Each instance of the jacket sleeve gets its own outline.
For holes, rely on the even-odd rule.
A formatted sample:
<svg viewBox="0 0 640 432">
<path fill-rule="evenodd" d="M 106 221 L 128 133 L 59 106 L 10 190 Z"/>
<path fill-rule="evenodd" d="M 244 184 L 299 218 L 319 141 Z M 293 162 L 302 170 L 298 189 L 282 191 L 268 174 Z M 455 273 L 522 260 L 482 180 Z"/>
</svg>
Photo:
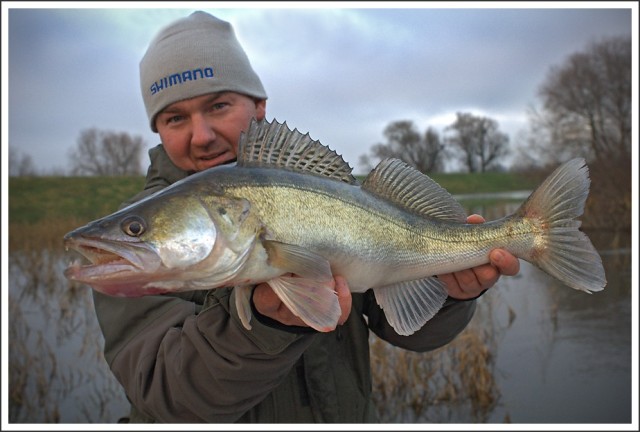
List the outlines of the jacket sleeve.
<svg viewBox="0 0 640 432">
<path fill-rule="evenodd" d="M 424 352 L 436 349 L 450 343 L 458 334 L 464 330 L 472 318 L 476 307 L 476 300 L 461 301 L 449 298 L 435 316 L 420 329 L 413 334 L 408 336 L 399 335 L 388 323 L 382 309 L 377 305 L 373 291 L 370 290 L 364 293 L 364 312 L 368 317 L 368 324 L 372 331 L 382 339 L 394 345 L 411 351 Z"/>
<path fill-rule="evenodd" d="M 251 331 L 246 330 L 239 321 L 232 289 L 220 288 L 208 292 L 200 291 L 171 295 L 150 296 L 135 298 L 118 298 L 94 292 L 94 306 L 105 340 L 105 357 L 114 374 L 124 388 L 127 396 L 137 410 L 157 421 L 166 422 L 233 422 L 258 403 L 279 384 L 316 336 L 312 334 L 298 335 L 267 327 L 254 318 Z M 169 182 L 157 176 L 158 172 L 149 168 L 146 192 L 136 198 L 163 188 Z"/>
<path fill-rule="evenodd" d="M 137 410 L 159 422 L 233 422 L 258 403 L 279 384 L 312 341 L 315 335 L 297 335 L 267 327 L 252 319 L 252 331 L 247 331 L 240 322 L 234 307 L 233 290 L 220 288 L 209 292 L 205 308 L 198 312 L 198 304 L 185 298 L 166 296 L 151 296 L 129 299 L 117 298 L 94 292 L 95 307 L 105 339 L 105 356 L 114 374 Z"/>
</svg>

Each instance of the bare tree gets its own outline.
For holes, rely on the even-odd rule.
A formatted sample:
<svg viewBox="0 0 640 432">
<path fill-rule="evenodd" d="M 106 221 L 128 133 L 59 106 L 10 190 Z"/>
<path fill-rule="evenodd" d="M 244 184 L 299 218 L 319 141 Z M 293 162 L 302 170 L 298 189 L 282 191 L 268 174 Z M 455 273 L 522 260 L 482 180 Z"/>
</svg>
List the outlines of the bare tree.
<svg viewBox="0 0 640 432">
<path fill-rule="evenodd" d="M 438 133 L 433 128 L 429 127 L 424 135 L 421 135 L 412 121 L 397 121 L 389 124 L 385 129 L 383 133 L 386 139 L 386 143 L 379 143 L 374 145 L 370 150 L 371 156 L 363 154 L 360 158 L 360 164 L 371 168 L 371 158 L 382 159 L 391 157 L 400 159 L 424 173 L 434 172 L 441 170 L 444 146 L 442 144 Z"/>
<path fill-rule="evenodd" d="M 538 147 L 540 153 L 545 156 L 549 164 L 555 164 L 577 156 L 585 157 L 589 163 L 592 182 L 590 198 L 586 212 L 590 225 L 617 228 L 631 226 L 631 118 L 632 94 L 631 37 L 614 37 L 592 43 L 583 51 L 572 55 L 562 64 L 551 69 L 539 92 L 543 104 L 540 110 L 531 115 L 531 133 L 544 138 Z"/>
<path fill-rule="evenodd" d="M 439 172 L 443 170 L 443 160 L 446 155 L 445 147 L 438 132 L 433 127 L 428 127 L 423 137 L 425 149 L 427 156 L 424 160 L 424 165 L 421 171 L 425 173 L 434 172 Z"/>
<path fill-rule="evenodd" d="M 631 150 L 631 42 L 630 38 L 616 37 L 591 44 L 586 51 L 577 53 L 569 57 L 565 63 L 551 69 L 539 92 L 543 102 L 544 109 L 541 115 L 544 120 L 537 119 L 547 130 L 550 138 L 549 147 L 551 152 L 563 156 L 569 151 L 576 155 L 581 155 L 591 159 L 616 158 L 629 158 Z"/>
<path fill-rule="evenodd" d="M 30 155 L 21 152 L 10 146 L 9 151 L 9 176 L 36 176 L 36 169 L 33 163 L 33 161 Z"/>
<path fill-rule="evenodd" d="M 72 174 L 79 175 L 112 176 L 123 175 L 137 175 L 142 172 L 141 165 L 142 152 L 144 148 L 144 140 L 138 136 L 132 136 L 123 132 L 101 131 L 95 128 L 91 128 L 81 131 L 76 147 L 69 152 Z"/>
<path fill-rule="evenodd" d="M 458 111 L 456 121 L 445 129 L 455 134 L 447 138 L 447 142 L 461 150 L 463 157 L 463 161 L 470 172 L 484 172 L 496 166 L 501 157 L 505 156 L 509 150 L 509 139 L 507 135 L 499 131 L 498 123 L 494 120 L 486 117 L 476 116 L 469 113 L 459 113 Z"/>
</svg>

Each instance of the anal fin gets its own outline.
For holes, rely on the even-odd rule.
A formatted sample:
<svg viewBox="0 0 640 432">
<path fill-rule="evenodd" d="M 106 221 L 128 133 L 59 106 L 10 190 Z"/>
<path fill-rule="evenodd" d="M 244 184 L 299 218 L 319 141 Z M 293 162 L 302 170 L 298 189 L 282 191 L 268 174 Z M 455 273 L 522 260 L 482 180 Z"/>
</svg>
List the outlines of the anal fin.
<svg viewBox="0 0 640 432">
<path fill-rule="evenodd" d="M 417 331 L 441 309 L 448 296 L 445 285 L 435 277 L 430 277 L 425 279 L 403 282 L 388 286 L 375 288 L 374 291 L 377 303 L 381 306 L 389 323 L 399 335 L 410 335 Z"/>
</svg>

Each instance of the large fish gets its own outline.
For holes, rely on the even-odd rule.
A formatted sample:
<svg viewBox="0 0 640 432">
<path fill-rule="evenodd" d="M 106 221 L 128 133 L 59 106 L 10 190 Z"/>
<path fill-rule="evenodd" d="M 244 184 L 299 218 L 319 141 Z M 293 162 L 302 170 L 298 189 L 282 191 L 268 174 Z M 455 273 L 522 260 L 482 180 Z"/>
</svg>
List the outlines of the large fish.
<svg viewBox="0 0 640 432">
<path fill-rule="evenodd" d="M 427 176 L 396 159 L 383 160 L 360 185 L 352 175 L 350 166 L 335 152 L 284 124 L 253 121 L 241 139 L 237 163 L 213 168 L 191 176 L 117 212 L 68 233 L 64 238 L 66 247 L 82 253 L 91 263 L 74 262 L 65 270 L 65 276 L 109 295 L 127 297 L 235 286 L 237 307 L 244 326 L 251 329 L 249 298 L 251 286 L 266 281 L 293 312 L 317 331 L 334 330 L 341 312 L 332 284 L 333 275 L 344 275 L 353 293 L 372 289 L 390 324 L 399 334 L 410 335 L 436 314 L 447 298 L 446 288 L 435 276 L 487 263 L 490 250 L 500 247 L 537 266 L 570 287 L 587 292 L 603 290 L 606 282 L 600 257 L 576 219 L 582 214 L 590 183 L 584 159 L 574 159 L 561 166 L 543 182 L 514 215 L 482 224 L 467 224 L 465 212 L 452 196 Z"/>
</svg>

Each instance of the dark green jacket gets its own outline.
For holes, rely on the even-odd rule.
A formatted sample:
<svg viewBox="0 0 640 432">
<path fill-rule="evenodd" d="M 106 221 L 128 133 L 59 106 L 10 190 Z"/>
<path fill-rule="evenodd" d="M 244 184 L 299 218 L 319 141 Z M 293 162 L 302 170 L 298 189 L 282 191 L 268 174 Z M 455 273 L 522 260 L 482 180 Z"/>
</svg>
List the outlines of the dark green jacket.
<svg viewBox="0 0 640 432">
<path fill-rule="evenodd" d="M 428 351 L 447 344 L 469 323 L 475 309 L 475 301 L 460 302 L 448 299 L 443 309 L 420 330 L 411 336 L 399 336 L 388 324 L 371 291 L 353 295 L 353 308 L 347 322 L 332 332 L 326 333 L 292 331 L 257 317 L 252 318 L 253 330 L 246 330 L 239 320 L 231 289 L 220 289 L 136 298 L 117 298 L 94 292 L 95 309 L 105 340 L 105 358 L 132 403 L 131 422 L 258 422 L 303 423 L 324 422 L 356 423 L 377 422 L 377 413 L 371 397 L 372 386 L 369 353 L 369 330 L 392 344 L 415 351 Z M 144 191 L 133 198 L 132 202 L 163 188 L 188 175 L 171 163 L 160 144 L 149 152 L 151 162 Z"/>
</svg>

